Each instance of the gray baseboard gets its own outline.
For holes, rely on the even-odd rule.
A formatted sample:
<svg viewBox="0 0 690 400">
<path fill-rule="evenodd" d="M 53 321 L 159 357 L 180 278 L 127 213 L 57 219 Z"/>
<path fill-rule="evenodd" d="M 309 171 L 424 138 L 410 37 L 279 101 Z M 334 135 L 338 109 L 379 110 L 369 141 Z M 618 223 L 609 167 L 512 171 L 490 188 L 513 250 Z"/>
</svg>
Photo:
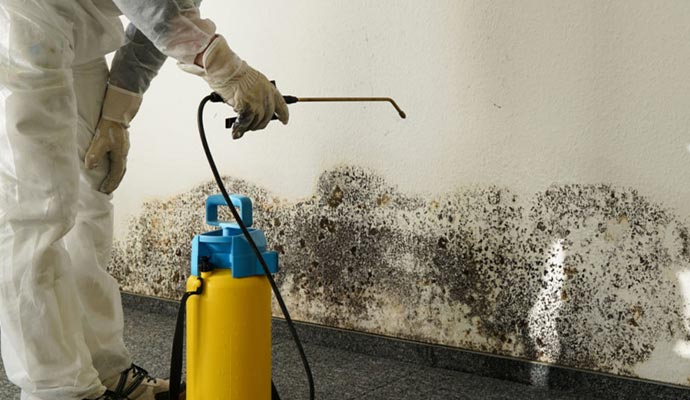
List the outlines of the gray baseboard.
<svg viewBox="0 0 690 400">
<path fill-rule="evenodd" d="M 627 378 L 619 376 L 557 366 L 453 348 L 403 340 L 305 323 L 296 323 L 298 332 L 303 342 L 371 355 L 424 366 L 441 368 L 512 381 L 574 393 L 586 393 L 603 399 L 620 400 L 650 400 L 654 399 L 673 400 L 690 400 L 690 388 L 670 385 L 658 382 Z M 179 307 L 179 302 L 158 298 L 142 296 L 129 293 L 122 293 L 123 303 L 126 307 L 170 315 L 176 315 Z M 287 325 L 283 319 L 274 319 L 273 329 L 281 331 L 281 335 L 289 336 Z"/>
</svg>

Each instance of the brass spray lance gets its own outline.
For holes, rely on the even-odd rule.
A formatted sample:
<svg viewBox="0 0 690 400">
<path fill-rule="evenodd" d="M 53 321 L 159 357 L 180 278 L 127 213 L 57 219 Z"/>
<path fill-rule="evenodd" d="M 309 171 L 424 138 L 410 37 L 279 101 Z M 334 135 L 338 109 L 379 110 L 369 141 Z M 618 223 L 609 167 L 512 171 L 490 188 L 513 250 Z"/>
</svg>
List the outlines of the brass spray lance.
<svg viewBox="0 0 690 400">
<path fill-rule="evenodd" d="M 406 119 L 406 114 L 392 98 L 384 97 L 306 97 L 284 96 L 283 97 L 287 104 L 294 104 L 300 102 L 306 103 L 307 102 L 388 102 L 394 107 L 402 119 Z M 237 117 L 226 118 L 226 128 L 231 129 L 237 120 Z M 273 116 L 273 120 L 277 119 L 277 116 Z"/>
<path fill-rule="evenodd" d="M 299 98 L 292 96 L 284 96 L 288 104 L 293 104 L 299 102 L 389 102 L 397 111 L 402 119 L 406 119 L 406 114 L 392 98 L 384 97 L 305 97 Z M 288 98 L 292 101 L 293 102 L 288 102 Z"/>
</svg>

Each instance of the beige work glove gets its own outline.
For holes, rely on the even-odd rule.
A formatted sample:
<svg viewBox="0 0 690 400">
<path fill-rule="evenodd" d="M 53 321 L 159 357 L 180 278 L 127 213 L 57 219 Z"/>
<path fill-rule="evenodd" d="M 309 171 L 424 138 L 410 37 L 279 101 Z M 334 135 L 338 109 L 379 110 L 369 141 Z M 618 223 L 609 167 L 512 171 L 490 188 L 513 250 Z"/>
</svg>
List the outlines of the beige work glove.
<svg viewBox="0 0 690 400">
<path fill-rule="evenodd" d="M 101 118 L 97 126 L 95 134 L 85 156 L 85 164 L 88 169 L 97 168 L 108 156 L 109 164 L 109 171 L 98 191 L 108 194 L 112 193 L 120 185 L 126 170 L 127 155 L 130 147 L 128 129 L 131 121 L 137 113 L 142 101 L 141 95 L 117 87 L 112 85 L 108 85 L 102 108 Z"/>
<path fill-rule="evenodd" d="M 212 89 L 222 97 L 225 102 L 232 106 L 239 118 L 233 128 L 233 139 L 240 139 L 246 131 L 264 130 L 275 114 L 283 124 L 288 124 L 289 114 L 288 108 L 281 94 L 265 76 L 251 67 L 231 50 L 223 36 L 217 35 L 203 54 L 201 65 L 177 63 L 179 67 L 185 71 L 203 77 Z"/>
</svg>

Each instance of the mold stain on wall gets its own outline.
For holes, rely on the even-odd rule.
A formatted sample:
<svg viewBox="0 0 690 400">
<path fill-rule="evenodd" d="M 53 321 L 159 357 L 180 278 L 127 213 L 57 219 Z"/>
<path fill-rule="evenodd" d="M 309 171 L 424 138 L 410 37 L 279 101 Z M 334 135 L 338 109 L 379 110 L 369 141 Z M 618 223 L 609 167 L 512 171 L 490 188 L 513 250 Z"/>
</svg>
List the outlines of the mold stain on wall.
<svg viewBox="0 0 690 400">
<path fill-rule="evenodd" d="M 276 277 L 295 319 L 321 324 L 612 373 L 635 376 L 634 367 L 648 359 L 658 341 L 686 337 L 684 304 L 675 273 L 690 268 L 688 226 L 662 205 L 651 202 L 632 189 L 603 185 L 555 185 L 529 198 L 520 198 L 507 188 L 491 186 L 466 189 L 438 197 L 409 196 L 397 190 L 375 173 L 349 165 L 322 173 L 313 197 L 297 202 L 287 202 L 248 182 L 225 178 L 229 191 L 250 196 L 255 204 L 255 226 L 265 230 L 270 246 L 280 253 L 281 272 Z M 211 229 L 204 224 L 204 199 L 217 190 L 211 181 L 172 198 L 146 203 L 141 214 L 131 221 L 127 237 L 115 244 L 111 271 L 126 291 L 177 299 L 182 293 L 189 268 L 190 244 L 194 235 Z"/>
</svg>

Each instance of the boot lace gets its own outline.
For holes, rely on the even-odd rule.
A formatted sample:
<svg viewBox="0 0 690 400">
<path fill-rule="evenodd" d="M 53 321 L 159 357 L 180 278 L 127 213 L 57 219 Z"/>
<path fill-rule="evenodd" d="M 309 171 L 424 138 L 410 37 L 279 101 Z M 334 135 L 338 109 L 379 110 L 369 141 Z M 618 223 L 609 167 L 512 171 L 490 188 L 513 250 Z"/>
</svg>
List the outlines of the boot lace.
<svg viewBox="0 0 690 400">
<path fill-rule="evenodd" d="M 129 396 L 145 381 L 148 383 L 157 383 L 157 380 L 149 375 L 148 371 L 143 368 L 133 364 L 129 368 L 121 373 L 119 381 L 114 391 L 108 392 L 104 395 L 103 400 L 129 400 Z M 132 380 L 127 382 L 131 372 Z"/>
</svg>

